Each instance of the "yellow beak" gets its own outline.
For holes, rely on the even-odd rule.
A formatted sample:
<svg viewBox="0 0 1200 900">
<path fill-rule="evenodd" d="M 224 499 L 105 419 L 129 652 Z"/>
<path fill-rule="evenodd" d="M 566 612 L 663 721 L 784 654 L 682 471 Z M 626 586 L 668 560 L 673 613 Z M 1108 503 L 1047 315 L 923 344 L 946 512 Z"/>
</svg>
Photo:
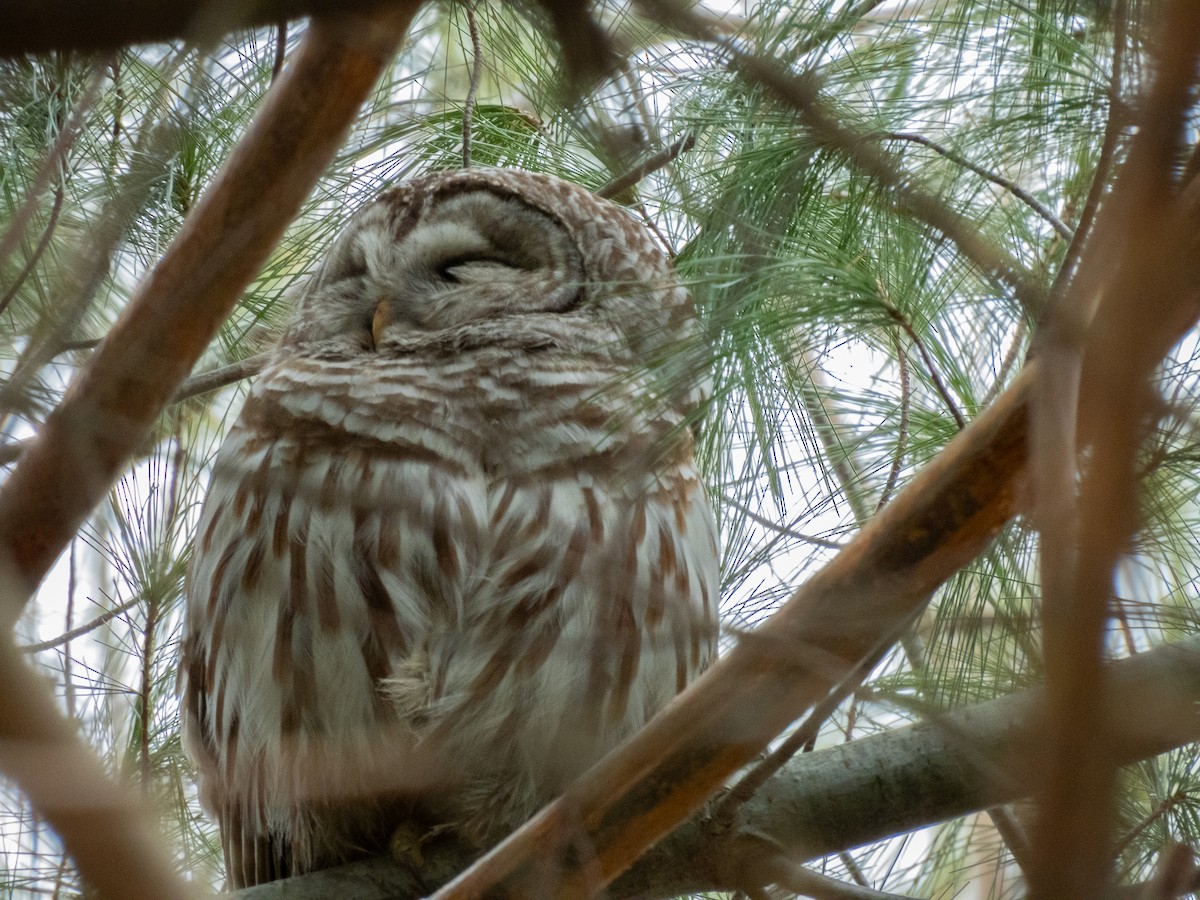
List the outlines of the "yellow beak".
<svg viewBox="0 0 1200 900">
<path fill-rule="evenodd" d="M 391 315 L 388 301 L 381 301 L 377 306 L 372 321 L 371 332 L 374 346 L 378 347 L 381 341 L 384 330 L 391 321 Z"/>
</svg>

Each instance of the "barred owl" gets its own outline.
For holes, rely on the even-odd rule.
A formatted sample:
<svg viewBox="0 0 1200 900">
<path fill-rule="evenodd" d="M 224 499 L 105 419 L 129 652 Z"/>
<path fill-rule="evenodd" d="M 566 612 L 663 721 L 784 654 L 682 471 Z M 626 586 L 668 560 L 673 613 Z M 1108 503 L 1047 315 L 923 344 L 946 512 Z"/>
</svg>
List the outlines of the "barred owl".
<svg viewBox="0 0 1200 900">
<path fill-rule="evenodd" d="M 650 717 L 710 663 L 716 640 L 717 542 L 714 519 L 696 469 L 688 420 L 703 392 L 677 350 L 697 344 L 691 300 L 641 226 L 624 211 L 565 181 L 524 171 L 472 170 L 434 175 L 386 192 L 358 212 L 298 299 L 295 313 L 216 458 L 189 574 L 182 676 L 184 735 L 201 777 L 201 797 L 220 821 L 229 882 L 241 887 L 378 852 L 401 822 L 457 831 L 481 845 L 502 837 Z"/>
</svg>

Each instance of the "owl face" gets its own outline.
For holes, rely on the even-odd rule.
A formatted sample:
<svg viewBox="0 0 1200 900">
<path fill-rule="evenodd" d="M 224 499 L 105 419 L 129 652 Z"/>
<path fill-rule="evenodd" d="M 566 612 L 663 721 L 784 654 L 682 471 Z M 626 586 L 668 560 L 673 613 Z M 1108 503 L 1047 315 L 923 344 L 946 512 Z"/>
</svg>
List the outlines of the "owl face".
<svg viewBox="0 0 1200 900">
<path fill-rule="evenodd" d="M 392 328 L 433 331 L 511 315 L 567 312 L 576 308 L 582 299 L 583 262 L 573 240 L 561 223 L 513 198 L 501 197 L 489 191 L 475 191 L 450 198 L 429 212 L 403 239 L 394 242 L 386 232 L 360 232 L 359 244 L 371 275 L 367 287 L 378 294 L 383 305 L 376 308 L 376 338 L 384 341 Z"/>
<path fill-rule="evenodd" d="M 576 185 L 548 176 L 513 170 L 471 170 L 435 174 L 388 191 L 358 211 L 305 291 L 282 342 L 285 350 L 364 355 L 410 351 L 435 344 L 450 347 L 502 341 L 510 348 L 522 341 L 594 350 L 649 364 L 668 356 L 671 346 L 695 335 L 695 323 L 689 296 L 679 284 L 667 257 L 650 242 L 642 225 L 623 210 Z"/>
</svg>

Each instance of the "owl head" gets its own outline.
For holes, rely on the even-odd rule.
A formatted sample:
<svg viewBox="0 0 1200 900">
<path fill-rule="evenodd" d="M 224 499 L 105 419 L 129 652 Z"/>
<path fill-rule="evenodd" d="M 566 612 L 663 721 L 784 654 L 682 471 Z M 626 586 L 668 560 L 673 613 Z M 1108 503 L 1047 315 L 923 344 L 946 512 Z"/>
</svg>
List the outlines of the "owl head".
<svg viewBox="0 0 1200 900">
<path fill-rule="evenodd" d="M 473 169 L 432 174 L 387 191 L 356 213 L 300 296 L 280 347 L 285 352 L 372 356 L 441 348 L 448 352 L 493 344 L 513 349 L 552 346 L 607 355 L 631 365 L 648 367 L 676 402 L 687 408 L 701 399 L 692 361 L 698 357 L 698 329 L 692 303 L 665 254 L 654 244 L 645 228 L 625 210 L 572 183 L 551 176 L 512 170 Z"/>
</svg>

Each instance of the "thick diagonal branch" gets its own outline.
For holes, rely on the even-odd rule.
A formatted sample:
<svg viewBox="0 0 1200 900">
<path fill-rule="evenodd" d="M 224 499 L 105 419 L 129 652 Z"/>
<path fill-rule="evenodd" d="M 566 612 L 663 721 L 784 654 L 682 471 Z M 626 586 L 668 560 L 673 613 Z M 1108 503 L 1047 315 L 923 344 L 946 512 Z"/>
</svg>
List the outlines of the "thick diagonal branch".
<svg viewBox="0 0 1200 900">
<path fill-rule="evenodd" d="M 963 432 L 763 627 L 748 636 L 628 743 L 588 772 L 566 797 L 554 803 L 437 895 L 439 899 L 522 894 L 549 857 L 560 866 L 559 896 L 585 896 L 612 881 L 648 848 L 692 814 L 708 796 L 864 659 L 883 652 L 939 584 L 980 553 L 1017 508 L 1018 481 L 1025 465 L 1027 400 L 1034 373 L 1027 370 L 996 403 Z M 582 823 L 593 856 L 583 861 L 566 852 Z"/>
<path fill-rule="evenodd" d="M 358 109 L 390 59 L 417 6 L 406 2 L 372 18 L 347 17 L 335 23 L 314 23 L 307 38 L 250 127 L 157 266 L 144 280 L 113 330 L 89 360 L 0 491 L 0 571 L 9 577 L 17 595 L 26 599 L 74 533 L 109 488 L 269 254 L 343 140 Z M 2 611 L 11 623 L 20 613 L 20 604 L 11 604 Z"/>
</svg>

